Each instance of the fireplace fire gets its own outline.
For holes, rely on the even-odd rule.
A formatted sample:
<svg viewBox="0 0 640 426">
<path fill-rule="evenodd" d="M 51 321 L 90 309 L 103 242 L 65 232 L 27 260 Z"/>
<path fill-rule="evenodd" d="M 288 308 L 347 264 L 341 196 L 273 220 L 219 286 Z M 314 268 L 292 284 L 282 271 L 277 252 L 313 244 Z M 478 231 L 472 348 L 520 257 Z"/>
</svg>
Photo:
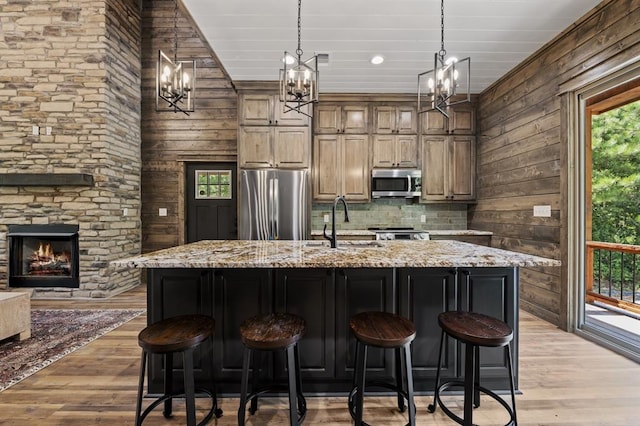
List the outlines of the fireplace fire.
<svg viewBox="0 0 640 426">
<path fill-rule="evenodd" d="M 9 265 L 9 285 L 13 287 L 79 287 L 79 268 L 78 225 L 9 225 L 8 229 Z"/>
</svg>

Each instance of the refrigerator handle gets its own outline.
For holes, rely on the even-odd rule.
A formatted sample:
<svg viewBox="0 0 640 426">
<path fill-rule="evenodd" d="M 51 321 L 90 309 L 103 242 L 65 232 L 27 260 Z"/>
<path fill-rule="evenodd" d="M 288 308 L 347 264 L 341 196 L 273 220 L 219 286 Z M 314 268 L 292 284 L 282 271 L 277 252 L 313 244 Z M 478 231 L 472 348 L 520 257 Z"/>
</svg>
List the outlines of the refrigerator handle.
<svg viewBox="0 0 640 426">
<path fill-rule="evenodd" d="M 273 178 L 273 192 L 274 194 L 272 199 L 273 201 L 272 205 L 273 207 L 273 239 L 279 239 L 279 202 L 280 204 L 279 195 L 279 182 L 278 178 Z"/>
</svg>

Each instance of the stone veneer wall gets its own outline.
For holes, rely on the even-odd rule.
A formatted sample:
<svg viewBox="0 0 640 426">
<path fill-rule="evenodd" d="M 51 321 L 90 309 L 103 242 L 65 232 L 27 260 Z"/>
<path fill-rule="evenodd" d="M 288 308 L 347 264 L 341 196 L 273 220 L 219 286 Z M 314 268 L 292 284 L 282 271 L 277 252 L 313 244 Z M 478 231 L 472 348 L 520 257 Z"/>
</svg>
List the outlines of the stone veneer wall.
<svg viewBox="0 0 640 426">
<path fill-rule="evenodd" d="M 467 229 L 467 204 L 421 204 L 403 200 L 393 199 L 384 200 L 374 200 L 370 203 L 363 204 L 355 203 L 349 204 L 350 222 L 346 223 L 342 221 L 343 217 L 343 207 L 339 204 L 336 225 L 336 229 L 365 229 L 369 227 L 392 226 L 410 226 L 416 229 L 429 230 L 462 230 Z M 314 204 L 312 208 L 311 229 L 316 230 L 322 229 L 324 225 L 324 214 L 331 214 L 332 204 Z M 421 215 L 426 216 L 426 223 L 421 222 Z"/>
<path fill-rule="evenodd" d="M 7 287 L 7 268 L 6 225 L 11 224 L 79 224 L 80 248 L 80 289 L 36 289 L 33 297 L 105 297 L 131 287 L 139 282 L 138 272 L 114 272 L 107 267 L 109 260 L 139 253 L 141 244 L 140 221 L 140 77 L 140 0 L 79 0 L 74 2 L 39 0 L 0 0 L 0 173 L 86 173 L 94 176 L 93 187 L 20 187 L 0 186 L 0 287 Z M 32 136 L 33 125 L 52 128 L 52 135 Z"/>
</svg>

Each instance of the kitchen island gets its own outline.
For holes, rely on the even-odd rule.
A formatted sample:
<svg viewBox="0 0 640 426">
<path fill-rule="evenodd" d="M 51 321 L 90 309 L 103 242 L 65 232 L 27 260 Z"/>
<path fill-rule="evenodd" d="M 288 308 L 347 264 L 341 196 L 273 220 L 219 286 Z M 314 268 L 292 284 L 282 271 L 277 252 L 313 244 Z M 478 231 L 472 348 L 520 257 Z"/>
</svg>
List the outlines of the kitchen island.
<svg viewBox="0 0 640 426">
<path fill-rule="evenodd" d="M 398 313 L 412 320 L 416 324 L 417 336 L 412 346 L 415 388 L 419 392 L 432 392 L 437 365 L 440 330 L 437 323 L 438 312 L 459 309 L 485 313 L 504 320 L 515 330 L 513 348 L 517 384 L 518 348 L 518 268 L 532 266 L 559 266 L 559 261 L 456 241 L 439 240 L 435 241 L 338 241 L 338 249 L 330 249 L 324 241 L 202 241 L 112 262 L 112 267 L 147 268 L 148 304 L 148 322 L 179 314 L 202 313 L 216 318 L 215 340 L 202 346 L 197 362 L 197 385 L 204 386 L 213 376 L 221 394 L 238 393 L 242 361 L 242 346 L 239 336 L 240 322 L 254 314 L 273 311 L 285 311 L 301 315 L 307 321 L 307 333 L 299 345 L 304 392 L 309 394 L 344 393 L 351 388 L 354 342 L 347 322 L 352 315 L 365 310 L 381 310 Z M 495 389 L 508 389 L 505 348 L 482 348 L 481 375 L 486 386 Z M 370 351 L 368 377 L 392 377 L 394 373 L 392 351 Z M 442 370 L 444 377 L 458 377 L 461 373 L 461 348 L 449 338 Z M 284 357 L 268 355 L 262 359 L 260 374 L 270 380 L 286 380 Z M 150 392 L 159 391 L 162 375 L 160 358 L 152 359 L 150 371 Z M 176 373 L 176 385 L 181 377 Z"/>
</svg>

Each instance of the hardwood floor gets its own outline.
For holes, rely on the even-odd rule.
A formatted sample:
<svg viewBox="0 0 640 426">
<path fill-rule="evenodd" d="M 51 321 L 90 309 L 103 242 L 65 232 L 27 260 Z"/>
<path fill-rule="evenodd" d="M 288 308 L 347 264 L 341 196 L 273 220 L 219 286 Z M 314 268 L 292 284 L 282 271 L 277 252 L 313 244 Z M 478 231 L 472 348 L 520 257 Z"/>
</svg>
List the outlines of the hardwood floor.
<svg viewBox="0 0 640 426">
<path fill-rule="evenodd" d="M 640 421 L 640 365 L 575 335 L 560 331 L 553 326 L 527 313 L 521 312 L 520 383 L 522 394 L 516 397 L 519 425 L 637 425 Z M 144 314 L 0 393 L 0 425 L 133 425 L 140 352 L 136 334 L 147 324 Z M 146 307 L 146 295 L 143 286 L 106 300 L 92 301 L 32 301 L 32 307 L 69 308 L 101 308 Z M 309 410 L 304 425 L 320 424 L 351 425 L 344 397 L 307 398 Z M 365 402 L 365 418 L 378 425 L 404 425 L 407 417 L 394 411 L 394 399 L 389 397 L 366 397 Z M 287 423 L 285 399 L 265 399 L 256 415 L 249 417 L 248 425 L 279 425 Z M 484 399 L 474 414 L 474 422 L 481 425 L 504 424 L 505 417 L 497 403 Z M 430 396 L 416 397 L 418 425 L 451 425 L 455 423 L 439 411 L 430 415 L 425 408 L 431 400 Z M 224 397 L 220 402 L 225 415 L 209 424 L 236 425 L 238 399 Z M 184 422 L 183 407 L 176 403 L 174 420 L 165 420 L 159 410 L 150 415 L 145 425 L 178 425 Z M 449 397 L 450 406 L 463 405 L 460 397 Z M 201 406 L 204 412 L 204 400 L 198 400 Z"/>
</svg>

